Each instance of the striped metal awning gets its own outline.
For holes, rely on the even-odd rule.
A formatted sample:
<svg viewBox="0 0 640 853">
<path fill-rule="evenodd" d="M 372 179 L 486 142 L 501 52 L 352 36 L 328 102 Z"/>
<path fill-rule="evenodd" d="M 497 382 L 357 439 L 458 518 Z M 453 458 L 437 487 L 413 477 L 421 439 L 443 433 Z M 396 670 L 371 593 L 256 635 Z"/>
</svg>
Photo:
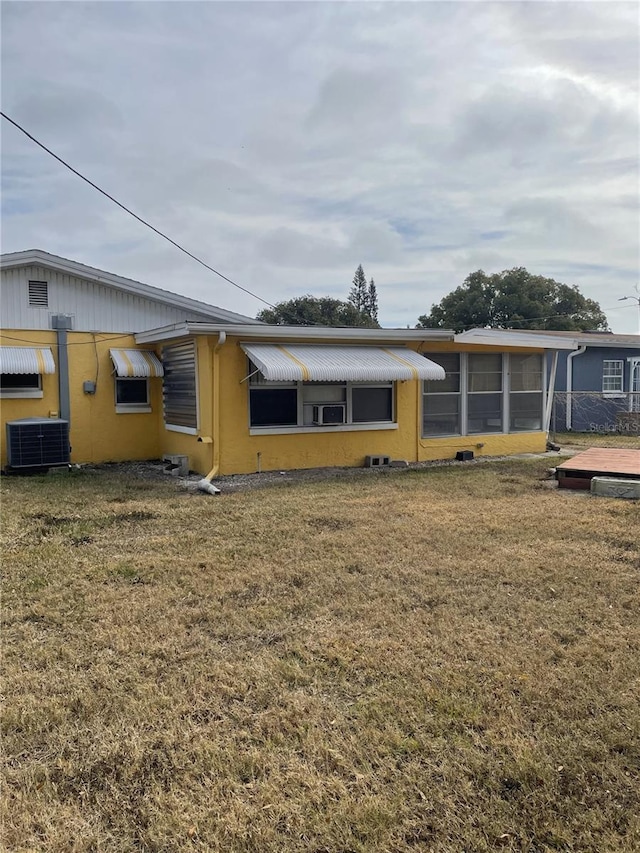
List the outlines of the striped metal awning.
<svg viewBox="0 0 640 853">
<path fill-rule="evenodd" d="M 441 366 L 410 349 L 398 347 L 361 346 L 246 344 L 240 346 L 268 381 L 352 381 L 375 382 L 413 380 L 441 380 L 445 378 L 445 371 Z"/>
<path fill-rule="evenodd" d="M 164 373 L 162 364 L 154 352 L 130 349 L 111 349 L 110 354 L 117 376 L 123 378 L 149 378 L 162 377 Z"/>
<path fill-rule="evenodd" d="M 55 364 L 51 349 L 47 347 L 9 347 L 1 346 L 0 351 L 0 373 L 7 374 L 55 374 Z"/>
</svg>

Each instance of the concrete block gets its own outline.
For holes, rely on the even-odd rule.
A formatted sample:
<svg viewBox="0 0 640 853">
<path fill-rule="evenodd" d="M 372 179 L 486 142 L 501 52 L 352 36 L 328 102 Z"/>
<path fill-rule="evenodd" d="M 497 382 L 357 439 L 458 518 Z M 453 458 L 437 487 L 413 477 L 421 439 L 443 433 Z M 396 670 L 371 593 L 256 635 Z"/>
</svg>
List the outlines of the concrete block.
<svg viewBox="0 0 640 853">
<path fill-rule="evenodd" d="M 366 455 L 365 460 L 364 467 L 370 468 L 373 467 L 377 467 L 388 466 L 391 460 L 389 456 L 379 455 Z"/>
<path fill-rule="evenodd" d="M 179 455 L 165 454 L 163 457 L 163 461 L 167 463 L 167 472 L 175 476 L 188 476 L 189 472 L 189 460 L 187 455 Z"/>
<path fill-rule="evenodd" d="M 640 500 L 640 479 L 631 479 L 607 477 L 593 477 L 591 481 L 591 493 L 598 496 L 603 496 L 628 499 Z"/>
<path fill-rule="evenodd" d="M 399 460 L 390 460 L 389 466 L 393 468 L 405 468 L 409 466 L 408 460 L 403 460 L 397 459 Z"/>
</svg>

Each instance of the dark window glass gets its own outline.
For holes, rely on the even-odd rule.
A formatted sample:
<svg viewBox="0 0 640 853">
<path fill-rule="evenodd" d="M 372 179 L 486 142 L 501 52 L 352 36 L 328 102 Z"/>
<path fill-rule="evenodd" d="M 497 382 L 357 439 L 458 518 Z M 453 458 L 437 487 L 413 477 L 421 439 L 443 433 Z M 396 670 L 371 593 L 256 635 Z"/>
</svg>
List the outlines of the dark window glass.
<svg viewBox="0 0 640 853">
<path fill-rule="evenodd" d="M 423 430 L 423 435 L 452 435 L 460 433 L 460 394 L 446 394 L 442 395 L 430 394 L 424 397 Z"/>
<path fill-rule="evenodd" d="M 40 390 L 40 378 L 39 374 L 0 374 L 0 390 L 4 391 L 15 390 Z"/>
<path fill-rule="evenodd" d="M 502 393 L 468 394 L 468 430 L 469 434 L 498 432 L 502 432 Z"/>
<path fill-rule="evenodd" d="M 374 388 L 368 387 L 352 387 L 352 422 L 357 423 L 383 421 L 393 421 L 393 396 L 391 387 Z"/>
<path fill-rule="evenodd" d="M 297 426 L 297 388 L 279 388 L 269 389 L 265 388 L 257 389 L 250 390 L 250 420 L 251 426 Z"/>
<path fill-rule="evenodd" d="M 425 356 L 445 369 L 446 377 L 444 380 L 426 380 L 424 383 L 424 391 L 429 394 L 434 393 L 456 393 L 460 391 L 460 355 L 456 353 L 427 353 Z"/>
<path fill-rule="evenodd" d="M 134 378 L 130 379 L 116 379 L 116 403 L 126 405 L 148 405 L 148 383 L 146 378 Z"/>
<path fill-rule="evenodd" d="M 542 393 L 514 393 L 510 395 L 510 431 L 514 432 L 521 431 L 538 430 L 542 429 Z"/>
</svg>

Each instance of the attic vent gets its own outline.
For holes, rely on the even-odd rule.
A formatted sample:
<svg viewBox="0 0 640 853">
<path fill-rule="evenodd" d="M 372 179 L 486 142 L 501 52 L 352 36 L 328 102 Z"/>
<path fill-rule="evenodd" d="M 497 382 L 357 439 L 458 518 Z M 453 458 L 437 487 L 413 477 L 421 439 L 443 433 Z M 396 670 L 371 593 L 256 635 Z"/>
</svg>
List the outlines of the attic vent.
<svg viewBox="0 0 640 853">
<path fill-rule="evenodd" d="M 48 307 L 48 282 L 44 281 L 28 281 L 28 298 L 29 306 L 36 307 Z"/>
</svg>

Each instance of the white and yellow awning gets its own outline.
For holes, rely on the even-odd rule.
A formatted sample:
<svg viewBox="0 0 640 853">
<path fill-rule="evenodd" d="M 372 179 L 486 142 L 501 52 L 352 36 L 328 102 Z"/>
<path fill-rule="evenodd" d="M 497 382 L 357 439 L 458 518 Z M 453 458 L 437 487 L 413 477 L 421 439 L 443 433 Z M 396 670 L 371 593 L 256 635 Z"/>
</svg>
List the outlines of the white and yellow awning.
<svg viewBox="0 0 640 853">
<path fill-rule="evenodd" d="M 132 349 L 110 349 L 110 355 L 114 365 L 116 374 L 120 378 L 147 378 L 162 377 L 164 373 L 162 364 L 154 352 Z"/>
<path fill-rule="evenodd" d="M 412 350 L 400 347 L 318 345 L 246 344 L 240 346 L 267 381 L 313 381 L 324 382 L 345 381 L 376 382 L 414 380 L 440 380 L 445 378 L 445 371 L 441 366 Z"/>
<path fill-rule="evenodd" d="M 7 374 L 55 374 L 55 363 L 51 349 L 47 347 L 9 347 L 1 346 L 0 351 L 0 373 Z"/>
</svg>

